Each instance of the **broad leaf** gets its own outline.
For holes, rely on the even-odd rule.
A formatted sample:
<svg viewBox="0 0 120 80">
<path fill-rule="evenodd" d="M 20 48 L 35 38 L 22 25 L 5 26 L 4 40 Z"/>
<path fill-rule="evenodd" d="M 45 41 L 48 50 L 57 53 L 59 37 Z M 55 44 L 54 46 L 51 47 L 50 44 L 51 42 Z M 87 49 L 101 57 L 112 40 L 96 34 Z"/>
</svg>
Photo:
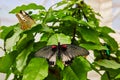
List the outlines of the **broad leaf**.
<svg viewBox="0 0 120 80">
<path fill-rule="evenodd" d="M 120 79 L 120 73 L 114 78 L 116 79 Z"/>
<path fill-rule="evenodd" d="M 5 26 L 1 26 L 0 29 L 1 30 L 0 34 L 0 38 L 5 40 L 10 37 L 10 34 L 14 32 L 13 31 L 14 26 L 7 27 Z"/>
<path fill-rule="evenodd" d="M 61 60 L 57 60 L 57 62 L 56 63 L 59 68 L 61 68 L 62 71 L 64 69 L 64 65 Z"/>
<path fill-rule="evenodd" d="M 101 80 L 109 80 L 107 73 L 106 72 L 101 76 Z"/>
<path fill-rule="evenodd" d="M 45 33 L 41 36 L 40 41 L 48 41 L 49 37 L 50 34 L 46 33 Z"/>
<path fill-rule="evenodd" d="M 80 27 L 76 30 L 79 31 L 85 41 L 90 42 L 96 43 L 99 44 L 100 43 L 99 40 L 97 31 L 96 31 L 92 29 L 83 27 Z"/>
<path fill-rule="evenodd" d="M 53 10 L 51 9 L 53 8 L 50 8 L 47 13 L 43 21 L 46 23 L 47 22 L 51 22 L 56 20 L 56 18 Z"/>
<path fill-rule="evenodd" d="M 61 44 L 70 44 L 71 42 L 71 41 L 70 37 L 65 35 L 61 33 L 62 34 L 55 34 L 50 37 L 47 44 L 48 45 L 56 44 L 57 45 L 59 41 Z"/>
<path fill-rule="evenodd" d="M 120 64 L 116 62 L 113 60 L 109 60 L 103 59 L 105 60 L 100 60 L 95 62 L 95 64 L 99 65 L 100 66 L 104 66 L 102 67 L 109 68 L 116 69 L 120 68 Z M 113 67 L 113 65 L 114 65 L 114 66 Z"/>
<path fill-rule="evenodd" d="M 106 72 L 102 75 L 101 80 L 111 80 L 109 79 L 114 80 L 119 80 L 120 78 L 116 76 L 118 76 L 120 72 L 120 69 L 106 69 Z"/>
<path fill-rule="evenodd" d="M 9 12 L 12 13 L 17 13 L 21 10 L 31 10 L 29 9 L 33 10 L 37 10 L 37 9 L 41 10 L 45 10 L 45 8 L 41 5 L 37 5 L 34 3 L 29 3 L 31 4 L 19 6 L 14 9 L 11 11 Z"/>
<path fill-rule="evenodd" d="M 39 42 L 34 43 L 33 47 L 35 52 L 36 51 L 39 50 L 39 49 L 44 47 L 45 45 L 46 47 L 47 42 L 43 41 Z"/>
<path fill-rule="evenodd" d="M 22 30 L 17 30 L 12 37 L 11 37 L 6 40 L 6 50 L 9 51 L 14 47 L 12 46 L 15 46 L 17 41 L 18 41 L 20 37 L 20 32 L 21 34 Z"/>
<path fill-rule="evenodd" d="M 83 57 L 80 57 L 76 58 L 74 61 L 73 59 L 73 64 L 72 62 L 71 66 L 66 67 L 63 71 L 63 80 L 87 80 L 87 72 L 91 70 L 90 65 L 88 62 L 89 61 L 86 61 Z"/>
<path fill-rule="evenodd" d="M 21 80 L 42 80 L 46 78 L 48 74 L 48 65 L 47 61 L 43 58 L 33 58 L 29 63 L 27 67 L 25 69 L 23 75 L 23 79 Z"/>
<path fill-rule="evenodd" d="M 32 52 L 33 48 L 33 45 L 32 44 L 28 44 L 28 47 L 26 48 L 17 56 L 16 61 L 16 68 L 17 68 L 20 73 L 26 65 L 26 62 L 28 58 L 28 55 Z"/>
<path fill-rule="evenodd" d="M 112 52 L 113 51 L 117 51 L 118 47 L 118 45 L 116 41 L 115 42 L 114 38 L 110 37 L 108 34 L 104 34 L 104 33 L 99 36 L 110 46 Z"/>
<path fill-rule="evenodd" d="M 11 66 L 15 60 L 16 56 L 16 52 L 12 52 L 2 57 L 0 57 L 0 72 L 4 73 L 8 73 L 10 69 Z"/>
<path fill-rule="evenodd" d="M 17 43 L 16 48 L 19 52 L 25 48 L 26 48 L 26 47 L 28 44 L 30 42 L 34 39 L 32 34 L 23 34 L 19 41 Z"/>
<path fill-rule="evenodd" d="M 97 28 L 98 32 L 109 34 L 110 33 L 115 33 L 115 31 L 108 27 L 104 26 L 105 27 L 101 27 Z"/>
<path fill-rule="evenodd" d="M 100 45 L 102 44 L 98 44 L 88 43 L 84 43 L 86 44 L 81 44 L 79 45 L 89 50 L 106 50 L 109 49 L 105 46 Z"/>
</svg>

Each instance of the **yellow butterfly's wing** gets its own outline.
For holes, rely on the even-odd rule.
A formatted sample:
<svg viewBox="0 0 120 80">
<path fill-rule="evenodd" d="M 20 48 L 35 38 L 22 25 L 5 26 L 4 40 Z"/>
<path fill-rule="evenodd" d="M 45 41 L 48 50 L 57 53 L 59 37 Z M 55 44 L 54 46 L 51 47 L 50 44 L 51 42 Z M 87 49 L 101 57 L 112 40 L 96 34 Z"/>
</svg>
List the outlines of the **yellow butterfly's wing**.
<svg viewBox="0 0 120 80">
<path fill-rule="evenodd" d="M 16 16 L 18 19 L 21 26 L 22 31 L 23 30 L 26 30 L 32 27 L 35 23 L 35 21 L 24 11 L 20 11 L 20 12 L 16 14 Z"/>
</svg>

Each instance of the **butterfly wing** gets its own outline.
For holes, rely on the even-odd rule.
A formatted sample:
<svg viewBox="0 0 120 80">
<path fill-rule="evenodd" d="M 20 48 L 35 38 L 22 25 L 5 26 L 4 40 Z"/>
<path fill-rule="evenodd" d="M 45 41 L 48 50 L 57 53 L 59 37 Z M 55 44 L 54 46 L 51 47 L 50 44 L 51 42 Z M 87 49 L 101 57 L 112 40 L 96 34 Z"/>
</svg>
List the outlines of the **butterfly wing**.
<svg viewBox="0 0 120 80">
<path fill-rule="evenodd" d="M 65 66 L 66 64 L 66 66 L 70 64 L 73 58 L 77 56 L 86 56 L 90 53 L 84 48 L 73 45 L 69 44 L 66 44 L 66 46 L 61 45 L 61 57 L 64 64 Z"/>
<path fill-rule="evenodd" d="M 21 29 L 24 30 L 31 28 L 34 23 L 35 25 L 35 22 L 26 12 L 21 10 L 20 12 L 16 14 L 16 16 L 18 19 L 21 26 Z"/>
<path fill-rule="evenodd" d="M 53 48 L 51 46 L 47 46 L 39 50 L 35 53 L 35 57 L 43 57 L 47 59 L 48 61 L 50 66 L 54 67 L 56 63 L 56 50 L 57 52 L 56 48 L 57 49 L 56 47 L 53 51 Z"/>
</svg>

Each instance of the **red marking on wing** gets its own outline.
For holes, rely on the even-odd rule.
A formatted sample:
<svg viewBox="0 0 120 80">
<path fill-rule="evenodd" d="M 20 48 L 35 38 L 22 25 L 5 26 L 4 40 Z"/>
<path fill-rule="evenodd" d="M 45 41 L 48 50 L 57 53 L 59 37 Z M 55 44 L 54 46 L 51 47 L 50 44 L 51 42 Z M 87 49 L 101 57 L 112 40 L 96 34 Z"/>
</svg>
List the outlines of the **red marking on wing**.
<svg viewBox="0 0 120 80">
<path fill-rule="evenodd" d="M 67 45 L 65 44 L 64 43 L 61 47 L 65 49 L 67 48 Z"/>
<path fill-rule="evenodd" d="M 53 50 L 54 49 L 58 47 L 54 45 L 53 45 L 51 46 Z"/>
</svg>

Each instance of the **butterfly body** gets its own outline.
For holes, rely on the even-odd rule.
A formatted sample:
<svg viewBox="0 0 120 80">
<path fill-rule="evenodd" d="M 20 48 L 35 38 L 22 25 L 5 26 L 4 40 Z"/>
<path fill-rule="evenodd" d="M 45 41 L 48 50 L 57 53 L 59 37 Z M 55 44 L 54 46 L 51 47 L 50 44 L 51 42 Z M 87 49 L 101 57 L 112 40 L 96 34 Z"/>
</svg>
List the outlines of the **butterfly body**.
<svg viewBox="0 0 120 80">
<path fill-rule="evenodd" d="M 61 46 L 59 42 L 58 45 L 53 45 L 47 46 L 41 49 L 35 53 L 35 56 L 38 57 L 43 57 L 47 59 L 48 59 L 49 65 L 53 67 L 54 67 L 56 63 L 56 59 L 62 60 L 62 61 L 65 66 L 69 65 L 74 57 L 79 56 L 86 56 L 90 53 L 84 48 L 69 44 L 62 44 Z"/>
</svg>

